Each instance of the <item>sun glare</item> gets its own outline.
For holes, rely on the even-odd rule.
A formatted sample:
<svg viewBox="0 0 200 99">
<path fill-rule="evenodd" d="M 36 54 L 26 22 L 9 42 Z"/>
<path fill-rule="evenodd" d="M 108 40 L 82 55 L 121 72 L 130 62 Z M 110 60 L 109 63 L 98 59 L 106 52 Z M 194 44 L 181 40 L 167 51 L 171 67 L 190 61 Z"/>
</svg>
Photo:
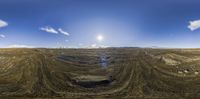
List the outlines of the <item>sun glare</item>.
<svg viewBox="0 0 200 99">
<path fill-rule="evenodd" d="M 101 35 L 98 35 L 97 38 L 98 41 L 101 41 L 105 38 Z"/>
</svg>

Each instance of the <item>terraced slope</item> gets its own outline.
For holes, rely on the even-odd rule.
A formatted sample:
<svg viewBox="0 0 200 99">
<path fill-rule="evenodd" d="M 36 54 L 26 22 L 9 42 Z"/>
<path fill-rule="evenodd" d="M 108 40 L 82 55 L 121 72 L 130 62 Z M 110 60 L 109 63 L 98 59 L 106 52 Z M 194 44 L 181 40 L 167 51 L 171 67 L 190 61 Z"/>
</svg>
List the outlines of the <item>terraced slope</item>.
<svg viewBox="0 0 200 99">
<path fill-rule="evenodd" d="M 150 49 L 128 48 L 108 48 L 106 49 L 0 49 L 0 97 L 22 97 L 59 98 L 63 97 L 68 98 L 189 98 L 200 97 L 200 78 L 199 74 L 200 68 L 200 49 L 190 49 Z"/>
</svg>

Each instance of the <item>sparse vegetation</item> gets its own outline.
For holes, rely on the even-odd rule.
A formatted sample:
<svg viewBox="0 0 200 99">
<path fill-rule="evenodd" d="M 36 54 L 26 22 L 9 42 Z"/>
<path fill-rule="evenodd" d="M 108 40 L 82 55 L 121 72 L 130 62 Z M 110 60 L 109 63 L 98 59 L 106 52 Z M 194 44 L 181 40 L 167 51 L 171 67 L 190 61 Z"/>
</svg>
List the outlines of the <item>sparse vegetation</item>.
<svg viewBox="0 0 200 99">
<path fill-rule="evenodd" d="M 200 49 L 152 49 L 130 48 L 108 48 L 104 49 L 0 49 L 0 97 L 21 97 L 60 98 L 64 97 L 71 98 L 147 98 L 189 98 L 200 97 L 200 58 Z"/>
</svg>

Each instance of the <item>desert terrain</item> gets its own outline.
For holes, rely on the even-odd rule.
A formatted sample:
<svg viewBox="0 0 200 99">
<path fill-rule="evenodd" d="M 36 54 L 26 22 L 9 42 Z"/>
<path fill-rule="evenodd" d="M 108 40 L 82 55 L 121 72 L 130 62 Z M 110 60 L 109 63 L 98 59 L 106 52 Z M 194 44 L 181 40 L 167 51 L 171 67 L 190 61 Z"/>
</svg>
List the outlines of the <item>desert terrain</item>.
<svg viewBox="0 0 200 99">
<path fill-rule="evenodd" d="M 163 49 L 141 48 L 110 48 L 88 49 L 55 49 L 35 48 L 31 49 L 21 48 L 2 49 L 0 51 L 0 97 L 37 98 L 115 98 L 167 98 L 195 98 L 200 97 L 200 49 Z"/>
</svg>

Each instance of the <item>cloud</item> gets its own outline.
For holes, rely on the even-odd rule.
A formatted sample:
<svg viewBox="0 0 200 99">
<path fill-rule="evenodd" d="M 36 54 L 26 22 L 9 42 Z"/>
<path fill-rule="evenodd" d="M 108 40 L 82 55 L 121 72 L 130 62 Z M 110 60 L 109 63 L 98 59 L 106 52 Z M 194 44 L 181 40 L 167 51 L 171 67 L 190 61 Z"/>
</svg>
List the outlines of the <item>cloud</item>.
<svg viewBox="0 0 200 99">
<path fill-rule="evenodd" d="M 83 46 L 83 44 L 81 43 L 77 44 L 80 46 Z"/>
<path fill-rule="evenodd" d="M 0 19 L 0 28 L 8 26 L 8 23 Z"/>
<path fill-rule="evenodd" d="M 60 28 L 59 27 L 58 31 L 63 34 L 69 36 L 69 33 L 65 31 Z"/>
<path fill-rule="evenodd" d="M 45 27 L 40 28 L 40 30 L 50 33 L 59 34 L 60 33 L 64 35 L 69 36 L 70 34 L 62 29 L 63 28 L 55 29 L 49 26 L 47 26 Z"/>
<path fill-rule="evenodd" d="M 191 24 L 187 27 L 192 31 L 193 31 L 200 28 L 200 20 L 195 20 L 193 21 L 188 22 Z"/>
<path fill-rule="evenodd" d="M 33 46 L 27 45 L 23 45 L 13 44 L 15 45 L 10 45 L 6 47 L 8 48 L 36 48 Z"/>
<path fill-rule="evenodd" d="M 88 47 L 86 48 L 108 48 L 109 46 L 104 45 L 100 45 L 93 43 L 95 44 L 92 44 Z"/>
<path fill-rule="evenodd" d="M 107 48 L 111 46 L 101 45 L 100 48 Z"/>
<path fill-rule="evenodd" d="M 58 34 L 58 31 L 51 27 L 49 26 L 44 27 L 40 28 L 40 30 L 44 31 L 49 33 Z"/>
<path fill-rule="evenodd" d="M 97 48 L 97 44 L 93 44 L 92 43 L 91 48 Z"/>
<path fill-rule="evenodd" d="M 0 38 L 5 38 L 6 36 L 2 34 L 0 34 Z"/>
</svg>

